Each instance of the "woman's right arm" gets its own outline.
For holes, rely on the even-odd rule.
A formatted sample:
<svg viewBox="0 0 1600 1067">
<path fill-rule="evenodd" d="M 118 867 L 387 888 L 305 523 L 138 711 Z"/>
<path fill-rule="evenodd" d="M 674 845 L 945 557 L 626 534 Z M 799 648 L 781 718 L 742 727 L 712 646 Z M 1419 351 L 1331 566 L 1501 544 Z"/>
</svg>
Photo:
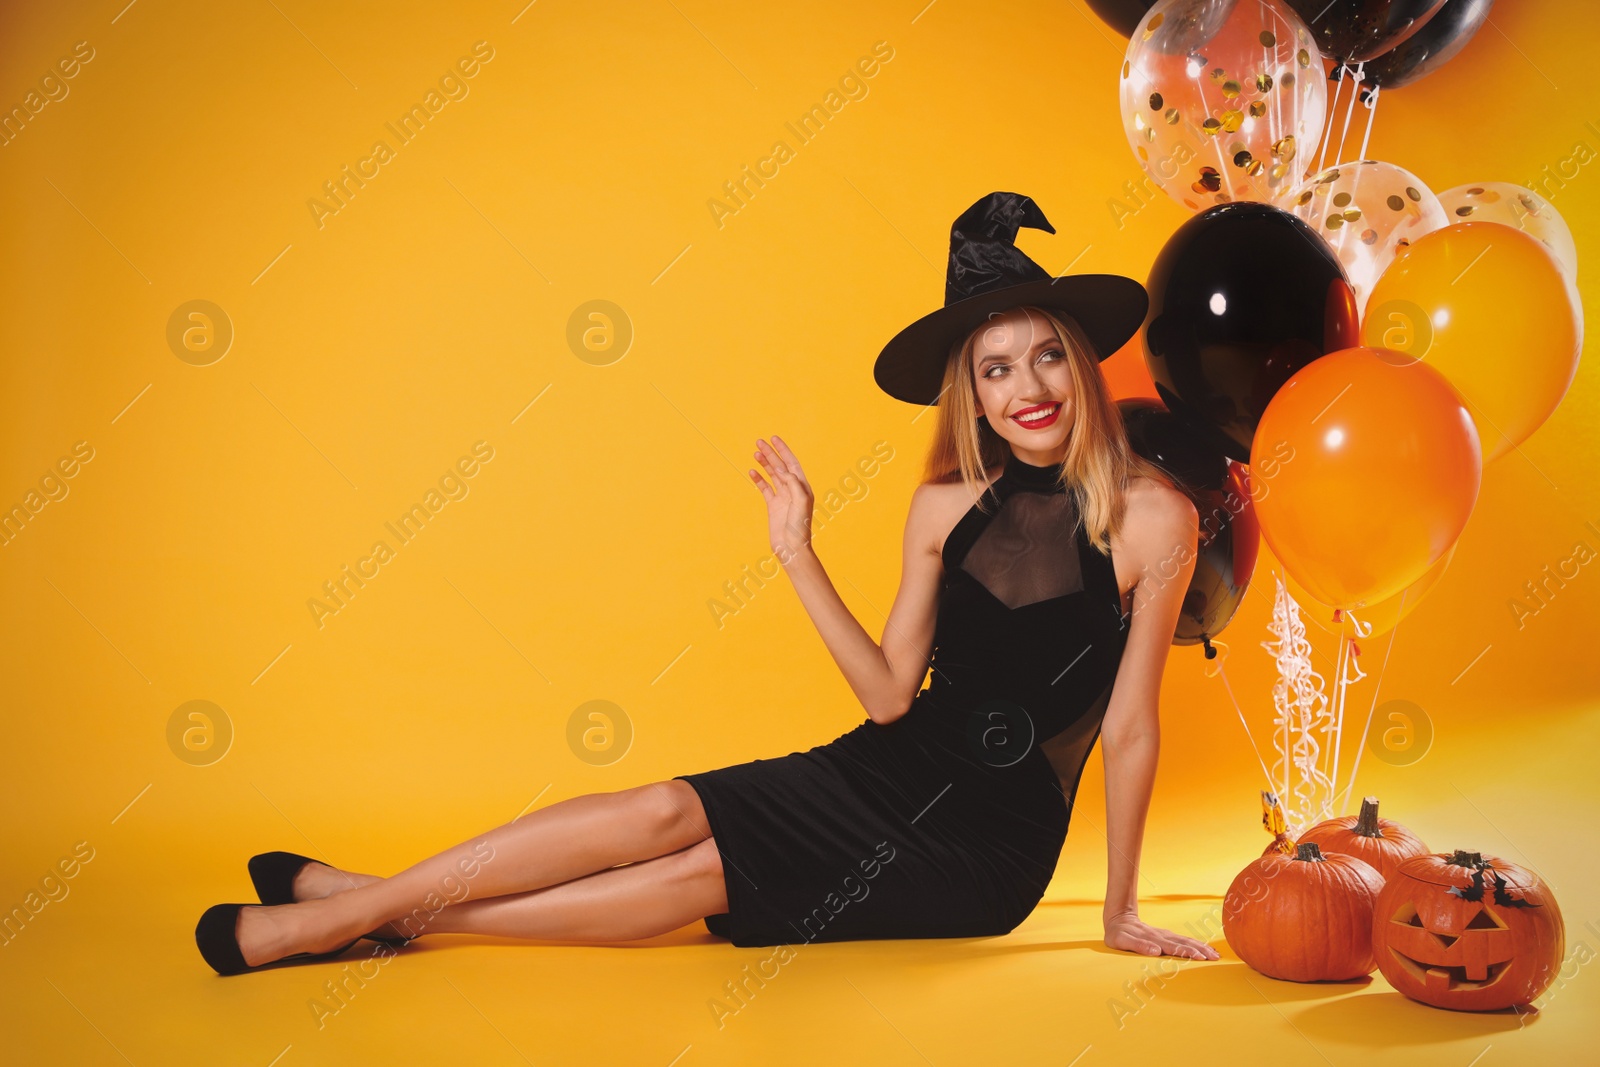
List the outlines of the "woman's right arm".
<svg viewBox="0 0 1600 1067">
<path fill-rule="evenodd" d="M 760 482 L 774 521 L 774 551 L 829 651 L 873 722 L 887 724 L 907 713 L 926 676 L 933 643 L 942 571 L 934 530 L 934 501 L 928 486 L 921 485 L 914 491 L 905 528 L 901 584 L 887 619 L 881 643 L 875 642 L 845 605 L 810 544 L 809 523 L 812 496 L 798 463 L 782 441 L 775 438 L 773 447 L 758 441 L 758 457 L 773 480 L 771 488 Z"/>
</svg>

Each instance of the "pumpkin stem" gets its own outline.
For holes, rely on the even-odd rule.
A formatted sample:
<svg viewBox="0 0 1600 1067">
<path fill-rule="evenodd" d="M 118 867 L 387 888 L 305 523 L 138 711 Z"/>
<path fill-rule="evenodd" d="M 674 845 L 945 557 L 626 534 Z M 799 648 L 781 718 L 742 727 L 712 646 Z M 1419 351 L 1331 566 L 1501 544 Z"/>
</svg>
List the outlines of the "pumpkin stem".
<svg viewBox="0 0 1600 1067">
<path fill-rule="evenodd" d="M 1454 865 L 1475 868 L 1483 868 L 1484 864 L 1481 853 L 1457 849 L 1447 861 L 1448 865 Z"/>
<path fill-rule="evenodd" d="M 1300 842 L 1297 846 L 1297 852 L 1294 858 L 1301 861 L 1325 861 L 1318 844 L 1314 842 Z"/>
<path fill-rule="evenodd" d="M 1380 838 L 1384 836 L 1378 822 L 1378 798 L 1370 796 L 1364 798 L 1357 821 L 1353 828 L 1353 832 L 1361 836 L 1371 838 Z"/>
</svg>

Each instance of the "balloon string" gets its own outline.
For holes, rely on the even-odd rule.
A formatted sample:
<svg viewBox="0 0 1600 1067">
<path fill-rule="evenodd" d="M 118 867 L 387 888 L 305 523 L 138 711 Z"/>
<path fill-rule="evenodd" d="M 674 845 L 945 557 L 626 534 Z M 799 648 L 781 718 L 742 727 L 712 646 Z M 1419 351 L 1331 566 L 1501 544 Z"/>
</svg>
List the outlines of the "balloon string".
<svg viewBox="0 0 1600 1067">
<path fill-rule="evenodd" d="M 1347 643 L 1341 630 L 1338 637 L 1338 650 L 1335 657 L 1335 675 L 1332 693 L 1325 702 L 1319 725 L 1322 745 L 1318 750 L 1314 769 L 1318 778 L 1328 783 L 1328 796 L 1313 821 L 1319 821 L 1331 817 L 1335 780 L 1332 776 L 1336 765 L 1335 753 L 1341 725 L 1341 699 L 1346 668 Z"/>
<path fill-rule="evenodd" d="M 1344 161 L 1343 151 L 1354 107 L 1358 94 L 1357 90 L 1364 65 L 1364 61 L 1358 64 L 1352 76 L 1352 94 L 1347 104 L 1345 120 L 1334 165 L 1338 165 Z M 1343 69 L 1349 71 L 1348 65 Z"/>
<path fill-rule="evenodd" d="M 1282 753 L 1283 778 L 1279 795 L 1285 798 L 1285 804 L 1289 803 L 1293 798 L 1290 787 L 1291 779 L 1296 768 L 1292 743 L 1290 719 L 1286 708 L 1284 714 L 1277 716 L 1275 706 L 1275 716 L 1282 720 L 1281 738 L 1274 742 L 1276 750 Z M 1275 583 L 1278 591 L 1277 595 L 1280 600 L 1289 596 L 1281 575 L 1275 574 Z M 1283 682 L 1282 668 L 1279 664 L 1280 682 Z M 1286 632 L 1293 628 L 1286 625 Z M 1275 762 L 1274 766 L 1278 766 L 1280 762 Z M 1287 618 L 1288 612 L 1286 608 L 1285 613 Z"/>
<path fill-rule="evenodd" d="M 1367 148 L 1372 130 L 1376 106 L 1381 86 L 1375 86 L 1364 105 L 1369 111 L 1365 133 L 1362 141 L 1360 159 L 1367 159 Z"/>
<path fill-rule="evenodd" d="M 1331 701 L 1332 713 L 1324 723 L 1323 732 L 1332 736 L 1324 751 L 1326 768 L 1325 773 L 1330 784 L 1329 808 L 1324 811 L 1323 818 L 1331 817 L 1332 788 L 1336 785 L 1336 771 L 1338 763 L 1338 744 L 1342 730 L 1343 699 L 1346 683 L 1349 643 L 1341 626 L 1337 639 L 1338 649 L 1335 660 L 1336 677 Z"/>
<path fill-rule="evenodd" d="M 1216 662 L 1216 673 L 1222 680 L 1229 697 L 1235 708 L 1248 739 L 1261 767 L 1269 788 L 1277 788 L 1273 780 L 1248 725 L 1241 707 L 1234 694 L 1224 668 L 1222 658 Z"/>
<path fill-rule="evenodd" d="M 1321 137 L 1315 171 L 1308 171 L 1304 177 L 1309 178 L 1313 172 L 1323 170 L 1327 144 L 1331 133 L 1331 119 L 1337 105 L 1339 97 L 1342 92 L 1345 79 L 1342 72 L 1345 69 L 1341 63 L 1341 76 L 1336 81 L 1335 96 L 1326 107 L 1324 126 Z"/>
<path fill-rule="evenodd" d="M 1356 641 L 1357 635 L 1363 639 L 1371 633 L 1372 628 L 1371 624 L 1363 624 L 1352 614 L 1351 621 L 1355 634 L 1350 637 L 1352 656 L 1350 663 L 1356 673 L 1348 681 L 1357 682 L 1368 676 L 1359 663 L 1360 649 Z M 1330 782 L 1330 789 L 1335 788 L 1337 784 L 1338 769 L 1340 761 L 1336 751 L 1335 770 Z M 1342 701 L 1339 722 L 1342 736 L 1345 708 Z"/>
<path fill-rule="evenodd" d="M 1398 609 L 1397 621 L 1387 645 L 1384 659 L 1377 676 L 1366 722 L 1361 735 L 1362 742 L 1356 750 L 1352 765 L 1349 782 L 1337 802 L 1341 811 L 1347 803 L 1346 798 L 1352 793 L 1362 754 L 1367 746 L 1367 740 L 1375 710 L 1382 681 L 1398 630 L 1399 618 L 1403 618 L 1404 603 L 1409 594 L 1409 588 L 1403 592 Z"/>
<path fill-rule="evenodd" d="M 1330 790 L 1336 786 L 1341 757 L 1343 725 L 1347 703 L 1348 685 L 1367 676 L 1361 669 L 1357 657 L 1359 653 L 1354 637 L 1347 636 L 1341 627 L 1340 637 L 1341 645 L 1341 664 L 1336 693 L 1336 713 L 1333 721 L 1334 739 L 1331 768 L 1329 774 Z M 1332 807 L 1338 803 L 1338 796 L 1330 796 L 1329 817 L 1335 813 Z M 1353 614 L 1348 615 L 1354 628 L 1360 629 L 1359 621 Z M 1349 667 L 1355 667 L 1355 677 L 1349 676 Z"/>
</svg>

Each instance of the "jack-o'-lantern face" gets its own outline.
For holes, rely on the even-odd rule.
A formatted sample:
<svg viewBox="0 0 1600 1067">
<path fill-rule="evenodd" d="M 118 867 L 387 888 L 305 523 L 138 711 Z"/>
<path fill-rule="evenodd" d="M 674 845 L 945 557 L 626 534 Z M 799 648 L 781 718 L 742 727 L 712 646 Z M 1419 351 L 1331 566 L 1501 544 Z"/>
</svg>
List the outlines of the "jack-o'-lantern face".
<svg viewBox="0 0 1600 1067">
<path fill-rule="evenodd" d="M 1461 851 L 1451 854 L 1423 855 L 1403 862 L 1380 896 L 1375 911 L 1373 941 L 1380 969 L 1399 992 L 1433 1006 L 1463 1010 L 1491 1010 L 1530 1002 L 1543 992 L 1557 972 L 1564 952 L 1564 929 L 1558 908 L 1544 883 L 1532 872 L 1495 858 Z"/>
<path fill-rule="evenodd" d="M 1431 916 L 1438 925 L 1429 925 L 1413 901 L 1405 901 L 1392 918 L 1387 940 L 1389 949 L 1414 978 L 1439 991 L 1488 987 L 1502 978 L 1516 955 L 1510 928 L 1490 906 L 1436 909 Z M 1469 910 L 1472 915 L 1463 921 Z"/>
</svg>

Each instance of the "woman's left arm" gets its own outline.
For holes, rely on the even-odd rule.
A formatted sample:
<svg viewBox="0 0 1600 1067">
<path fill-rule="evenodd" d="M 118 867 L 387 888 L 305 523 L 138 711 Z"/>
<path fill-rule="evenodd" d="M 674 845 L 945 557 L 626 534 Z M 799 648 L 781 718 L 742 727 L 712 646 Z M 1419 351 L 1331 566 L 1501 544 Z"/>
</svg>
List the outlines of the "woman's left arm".
<svg viewBox="0 0 1600 1067">
<path fill-rule="evenodd" d="M 1135 587 L 1130 628 L 1100 735 L 1105 771 L 1107 813 L 1108 881 L 1103 917 L 1107 946 L 1148 955 L 1162 954 L 1216 960 L 1220 954 L 1203 942 L 1143 923 L 1138 916 L 1138 869 L 1145 823 L 1154 782 L 1159 749 L 1158 703 L 1164 666 L 1196 561 L 1199 517 L 1191 501 L 1179 491 L 1147 485 L 1129 498 L 1124 544 L 1141 563 L 1141 576 Z"/>
</svg>

